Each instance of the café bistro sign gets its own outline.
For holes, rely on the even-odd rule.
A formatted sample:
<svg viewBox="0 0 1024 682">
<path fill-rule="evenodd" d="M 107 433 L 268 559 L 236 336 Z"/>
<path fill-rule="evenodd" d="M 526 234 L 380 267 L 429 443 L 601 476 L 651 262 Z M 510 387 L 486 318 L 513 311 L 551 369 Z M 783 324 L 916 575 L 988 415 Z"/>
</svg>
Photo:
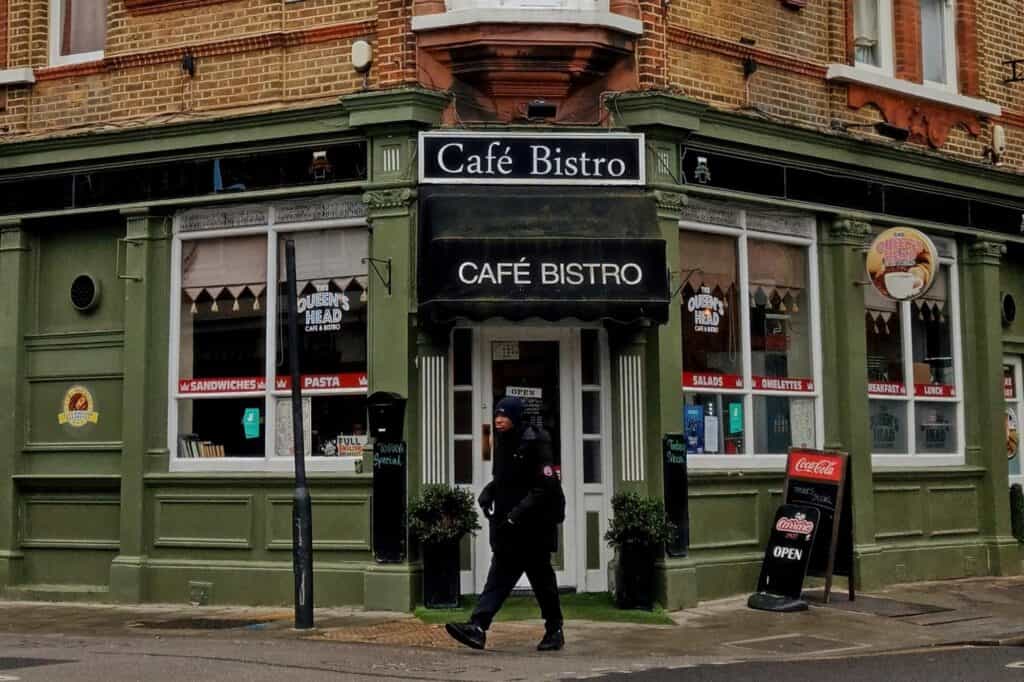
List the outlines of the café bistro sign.
<svg viewBox="0 0 1024 682">
<path fill-rule="evenodd" d="M 629 133 L 565 133 L 553 134 L 431 131 L 419 133 L 419 174 L 421 183 L 460 184 L 571 185 L 643 185 L 645 181 L 644 135 Z"/>
</svg>

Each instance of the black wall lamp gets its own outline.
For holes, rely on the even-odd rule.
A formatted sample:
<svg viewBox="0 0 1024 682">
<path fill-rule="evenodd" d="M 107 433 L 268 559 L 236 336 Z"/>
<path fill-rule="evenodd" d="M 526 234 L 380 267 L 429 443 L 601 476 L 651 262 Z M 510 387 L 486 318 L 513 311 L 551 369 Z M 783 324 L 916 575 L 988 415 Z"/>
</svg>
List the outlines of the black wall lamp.
<svg viewBox="0 0 1024 682">
<path fill-rule="evenodd" d="M 899 127 L 884 121 L 880 121 L 875 123 L 848 123 L 834 119 L 831 123 L 831 128 L 836 131 L 847 132 L 852 129 L 863 129 L 868 128 L 873 129 L 875 133 L 899 142 L 904 142 L 909 138 L 910 132 L 908 129 Z"/>
<path fill-rule="evenodd" d="M 191 77 L 195 78 L 196 68 L 196 60 L 189 49 L 186 50 L 181 60 L 181 70 L 186 73 Z"/>
</svg>

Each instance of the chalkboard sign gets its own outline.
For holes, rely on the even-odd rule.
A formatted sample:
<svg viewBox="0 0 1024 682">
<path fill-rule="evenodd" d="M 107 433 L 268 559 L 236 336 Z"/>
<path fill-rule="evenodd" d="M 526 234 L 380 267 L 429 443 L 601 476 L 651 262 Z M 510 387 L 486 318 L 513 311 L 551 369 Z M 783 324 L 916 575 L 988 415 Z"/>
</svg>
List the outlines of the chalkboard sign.
<svg viewBox="0 0 1024 682">
<path fill-rule="evenodd" d="M 806 610 L 807 604 L 801 599 L 802 587 L 811 559 L 815 537 L 823 534 L 818 532 L 822 517 L 816 507 L 783 503 L 776 512 L 768 545 L 765 551 L 757 591 L 747 602 L 750 607 L 764 610 L 783 611 Z"/>
<path fill-rule="evenodd" d="M 784 502 L 815 507 L 819 510 L 821 531 L 817 534 L 811 554 L 808 574 L 825 578 L 825 602 L 829 602 L 833 575 L 844 575 L 848 577 L 849 600 L 854 598 L 852 511 L 848 465 L 849 459 L 847 454 L 800 449 L 791 449 L 788 458 Z"/>
<path fill-rule="evenodd" d="M 373 457 L 373 510 L 372 514 L 373 528 L 373 547 L 376 560 L 382 563 L 400 562 L 405 558 L 406 548 L 407 446 L 405 442 L 389 442 L 377 440 L 374 445 Z"/>
<path fill-rule="evenodd" d="M 672 557 L 682 557 L 687 555 L 689 542 L 688 485 L 687 456 L 687 442 L 684 434 L 668 433 L 663 436 L 663 471 L 664 499 L 667 516 L 676 526 L 674 538 L 667 546 L 667 554 Z"/>
</svg>

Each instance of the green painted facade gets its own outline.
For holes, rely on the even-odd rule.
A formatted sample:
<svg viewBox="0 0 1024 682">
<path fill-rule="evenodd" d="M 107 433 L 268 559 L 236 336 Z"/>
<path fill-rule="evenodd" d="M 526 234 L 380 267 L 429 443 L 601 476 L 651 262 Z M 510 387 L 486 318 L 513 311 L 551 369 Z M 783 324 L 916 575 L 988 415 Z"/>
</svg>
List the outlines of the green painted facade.
<svg viewBox="0 0 1024 682">
<path fill-rule="evenodd" d="M 419 355 L 447 352 L 448 336 L 423 329 L 417 320 L 416 275 L 417 234 L 416 133 L 437 125 L 447 99 L 439 93 L 410 89 L 350 96 L 337 107 L 167 127 L 155 134 L 111 133 L 84 138 L 3 145 L 0 172 L 25 171 L 56 164 L 110 166 L 146 154 L 205 155 L 224 145 L 249 148 L 313 139 L 367 139 L 369 173 L 366 181 L 0 218 L 0 507 L 0 587 L 6 597 L 288 605 L 292 599 L 291 480 L 285 473 L 171 473 L 167 440 L 171 216 L 181 207 L 328 194 L 358 194 L 367 206 L 371 257 L 391 262 L 391 293 L 370 276 L 369 388 L 407 395 L 406 437 L 409 442 L 410 495 L 421 486 Z M 1024 353 L 1024 317 L 1003 328 L 998 293 L 1005 290 L 1024 302 L 1024 240 L 1016 235 L 972 232 L 953 225 L 920 224 L 924 229 L 956 239 L 960 285 L 966 443 L 963 466 L 875 470 L 871 467 L 862 283 L 864 252 L 871 228 L 892 220 L 823 206 L 793 206 L 816 214 L 823 357 L 824 443 L 851 454 L 857 582 L 862 590 L 900 581 L 1021 573 L 1021 555 L 1010 531 L 1001 383 L 1003 353 Z M 727 114 L 672 95 L 633 94 L 616 97 L 617 125 L 647 134 L 649 191 L 656 202 L 674 289 L 680 284 L 678 221 L 689 200 L 730 194 L 679 184 L 680 144 L 694 133 L 747 147 L 766 156 L 783 149 L 821 165 L 838 162 L 872 173 L 900 174 L 1019 199 L 1024 193 L 1018 180 L 1006 174 Z M 690 480 L 691 552 L 687 558 L 659 561 L 663 601 L 670 609 L 754 589 L 772 512 L 782 499 L 782 471 L 692 471 Z M 311 473 L 317 604 L 358 604 L 374 609 L 409 611 L 419 599 L 421 569 L 415 550 L 404 564 L 375 564 L 371 544 L 371 475 Z M 642 357 L 646 390 L 646 481 L 622 483 L 619 453 L 613 452 L 617 490 L 628 487 L 660 495 L 660 435 L 681 430 L 681 309 L 673 305 L 666 325 L 610 332 L 611 358 L 630 353 Z M 57 422 L 64 391 L 77 383 L 90 387 L 99 419 L 80 432 Z M 85 271 L 101 283 L 101 302 L 94 312 L 78 313 L 67 302 L 70 281 Z M 587 517 L 580 527 L 594 542 L 599 534 L 595 518 Z M 598 555 L 588 545 L 588 569 Z M 613 415 L 621 398 L 612 391 Z"/>
</svg>

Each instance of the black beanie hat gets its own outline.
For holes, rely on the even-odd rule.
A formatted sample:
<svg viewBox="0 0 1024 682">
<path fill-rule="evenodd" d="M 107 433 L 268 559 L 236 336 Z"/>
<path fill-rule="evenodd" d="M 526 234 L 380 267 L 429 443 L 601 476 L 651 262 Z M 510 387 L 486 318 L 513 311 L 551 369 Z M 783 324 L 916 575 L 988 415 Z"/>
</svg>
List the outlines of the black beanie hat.
<svg viewBox="0 0 1024 682">
<path fill-rule="evenodd" d="M 497 404 L 495 410 L 495 416 L 504 416 L 510 419 L 515 426 L 519 425 L 522 419 L 524 410 L 523 402 L 518 397 L 503 397 Z"/>
</svg>

